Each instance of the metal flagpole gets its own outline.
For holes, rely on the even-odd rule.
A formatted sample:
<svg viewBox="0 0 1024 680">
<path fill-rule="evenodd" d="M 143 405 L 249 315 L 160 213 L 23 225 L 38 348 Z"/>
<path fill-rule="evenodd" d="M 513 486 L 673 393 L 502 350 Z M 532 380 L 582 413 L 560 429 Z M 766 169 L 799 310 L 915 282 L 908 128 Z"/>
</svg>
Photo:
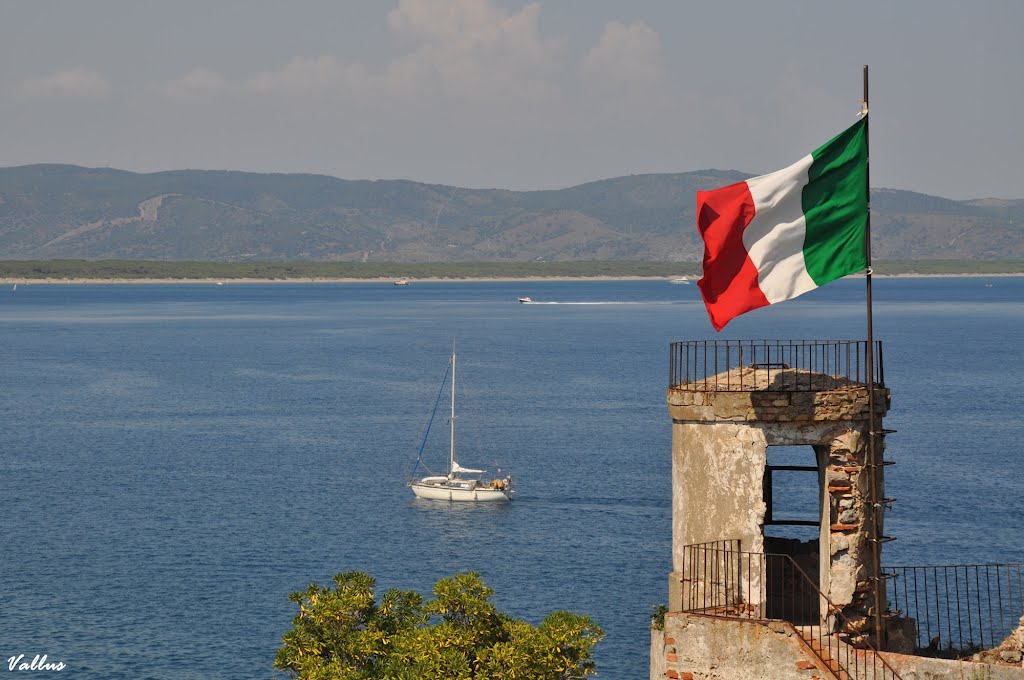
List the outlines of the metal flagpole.
<svg viewBox="0 0 1024 680">
<path fill-rule="evenodd" d="M 867 339 L 865 359 L 868 389 L 869 433 L 867 466 L 869 473 L 868 512 L 871 522 L 870 539 L 872 546 L 872 573 L 874 609 L 874 629 L 877 649 L 882 649 L 884 645 L 883 609 L 882 605 L 884 583 L 881 577 L 881 561 L 880 557 L 882 537 L 880 516 L 882 509 L 878 488 L 880 463 L 877 448 L 878 434 L 876 430 L 874 352 L 872 301 L 872 278 L 870 208 L 870 161 L 869 122 L 864 129 L 868 160 L 865 178 L 868 203 L 865 238 L 866 275 Z M 865 117 L 869 112 L 869 92 L 868 65 L 863 66 L 863 104 Z"/>
</svg>

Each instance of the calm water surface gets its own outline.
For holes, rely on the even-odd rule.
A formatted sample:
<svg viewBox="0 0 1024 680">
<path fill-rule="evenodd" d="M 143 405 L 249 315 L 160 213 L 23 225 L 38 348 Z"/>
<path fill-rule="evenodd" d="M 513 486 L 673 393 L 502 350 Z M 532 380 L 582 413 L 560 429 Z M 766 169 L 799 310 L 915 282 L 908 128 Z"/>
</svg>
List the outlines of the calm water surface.
<svg viewBox="0 0 1024 680">
<path fill-rule="evenodd" d="M 670 341 L 719 338 L 863 338 L 863 281 L 843 280 L 792 302 L 740 318 L 715 337 L 694 287 L 638 282 L 419 283 L 402 289 L 387 284 L 25 285 L 0 293 L 0 381 L 4 403 L 0 443 L 0 656 L 45 654 L 68 665 L 62 678 L 270 678 L 276 649 L 295 612 L 286 595 L 343 570 L 366 570 L 380 586 L 428 590 L 438 578 L 474 569 L 496 590 L 498 607 L 533 623 L 557 608 L 589 614 L 608 631 L 596 654 L 601 678 L 647 678 L 650 607 L 666 601 L 670 554 L 670 425 L 664 403 Z M 876 280 L 876 336 L 885 342 L 886 380 L 893 392 L 888 457 L 900 463 L 888 471 L 888 492 L 899 499 L 886 528 L 901 539 L 886 547 L 885 563 L 1024 562 L 1024 544 L 1016 517 L 1024 499 L 1019 473 L 1021 348 L 1024 344 L 1024 278 Z M 403 486 L 456 338 L 460 357 L 460 436 L 465 463 L 504 463 L 517 477 L 518 499 L 500 507 L 420 502 Z M 440 469 L 445 445 L 443 429 L 425 456 Z M 524 294 L 551 304 L 519 305 L 513 301 Z"/>
</svg>

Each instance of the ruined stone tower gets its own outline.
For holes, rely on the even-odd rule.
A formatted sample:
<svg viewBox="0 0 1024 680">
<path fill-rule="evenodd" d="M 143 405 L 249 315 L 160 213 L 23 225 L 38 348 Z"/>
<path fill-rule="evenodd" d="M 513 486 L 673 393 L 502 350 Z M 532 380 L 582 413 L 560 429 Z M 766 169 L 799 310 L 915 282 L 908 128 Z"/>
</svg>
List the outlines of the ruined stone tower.
<svg viewBox="0 0 1024 680">
<path fill-rule="evenodd" d="M 700 343 L 700 350 L 711 350 L 719 365 L 735 360 L 720 373 L 674 384 L 667 394 L 673 434 L 673 584 L 681 584 L 686 547 L 726 540 L 738 540 L 742 552 L 788 554 L 819 575 L 820 590 L 836 605 L 849 607 L 871 587 L 865 582 L 873 576 L 866 499 L 870 496 L 867 463 L 869 429 L 867 387 L 864 380 L 862 343 Z M 772 520 L 772 474 L 779 468 L 769 465 L 769 448 L 776 446 L 808 446 L 805 466 L 789 466 L 816 473 L 806 481 L 819 489 L 819 515 L 809 520 Z M 809 522 L 819 525 L 818 545 L 773 542 L 765 533 L 767 526 Z M 888 409 L 888 391 L 876 386 L 876 428 L 881 429 L 881 418 Z M 881 498 L 881 466 L 876 470 L 877 498 Z M 826 372 L 800 366 L 801 361 L 813 366 L 816 358 Z M 693 346 L 680 347 L 684 356 Z"/>
<path fill-rule="evenodd" d="M 869 641 L 878 602 L 872 597 L 878 573 L 878 543 L 882 542 L 883 480 L 881 458 L 883 433 L 881 419 L 888 410 L 889 396 L 882 380 L 880 342 L 877 346 L 874 381 L 865 376 L 865 342 L 769 341 L 717 341 L 673 344 L 668 404 L 672 425 L 672 571 L 669 578 L 669 612 L 727 612 L 757 620 L 787 619 L 798 625 L 817 621 L 822 610 L 831 627 L 845 629 L 848 640 Z M 817 502 L 802 519 L 778 519 L 773 512 L 774 480 L 780 472 L 802 475 L 801 483 L 817 489 Z M 773 537 L 772 528 L 787 525 L 817 526 L 816 537 L 806 540 Z M 771 465 L 772 447 L 806 447 L 799 464 Z M 874 384 L 876 466 L 870 463 L 869 386 Z M 663 638 L 674 639 L 669 615 Z"/>
<path fill-rule="evenodd" d="M 671 348 L 668 408 L 672 423 L 672 565 L 667 612 L 651 626 L 650 680 L 884 680 L 957 678 L 1024 679 L 1024 564 L 882 566 L 883 514 L 892 502 L 884 492 L 884 417 L 890 402 L 882 371 L 881 342 L 872 347 L 873 371 L 868 370 L 866 341 L 713 341 L 674 343 Z M 802 505 L 789 505 L 776 512 L 782 489 L 809 491 Z M 790 485 L 776 484 L 783 474 L 790 476 Z"/>
</svg>

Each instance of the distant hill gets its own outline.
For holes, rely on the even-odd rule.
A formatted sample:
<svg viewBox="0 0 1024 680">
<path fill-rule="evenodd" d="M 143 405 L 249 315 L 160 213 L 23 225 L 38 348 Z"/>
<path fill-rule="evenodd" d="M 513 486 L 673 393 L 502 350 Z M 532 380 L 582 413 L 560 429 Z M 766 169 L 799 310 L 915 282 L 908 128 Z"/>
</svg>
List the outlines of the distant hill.
<svg viewBox="0 0 1024 680">
<path fill-rule="evenodd" d="M 318 175 L 186 170 L 141 174 L 112 169 L 57 165 L 34 165 L 0 169 L 0 259 L 97 259 L 241 261 L 254 260 L 381 262 L 508 262 L 594 260 L 699 261 L 703 250 L 694 225 L 694 192 L 736 182 L 750 175 L 734 171 L 709 170 L 686 173 L 625 176 L 552 191 L 477 190 L 399 180 L 345 180 Z M 1024 199 L 955 201 L 906 191 L 878 189 L 872 191 L 873 255 L 879 259 L 921 260 L 940 259 L 981 260 L 1024 260 Z"/>
</svg>

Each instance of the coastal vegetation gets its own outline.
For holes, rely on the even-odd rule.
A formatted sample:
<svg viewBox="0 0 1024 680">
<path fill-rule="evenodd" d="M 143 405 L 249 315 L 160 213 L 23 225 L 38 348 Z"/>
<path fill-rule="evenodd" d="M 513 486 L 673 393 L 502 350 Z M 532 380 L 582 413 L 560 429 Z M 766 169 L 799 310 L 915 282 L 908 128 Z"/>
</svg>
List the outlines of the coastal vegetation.
<svg viewBox="0 0 1024 680">
<path fill-rule="evenodd" d="M 433 588 L 434 599 L 427 601 L 416 591 L 390 589 L 377 599 L 375 595 L 375 579 L 363 572 L 354 571 L 336 574 L 333 587 L 311 586 L 288 597 L 300 607 L 275 659 L 274 666 L 301 680 L 447 680 L 456 679 L 577 680 L 597 672 L 590 653 L 604 632 L 587 617 L 560 610 L 549 614 L 536 627 L 500 612 L 490 600 L 494 593 L 476 573 L 463 573 L 439 580 Z"/>
<path fill-rule="evenodd" d="M 565 278 L 607 277 L 640 278 L 700 276 L 701 262 L 587 261 L 540 262 L 393 263 L 312 262 L 251 262 L 92 260 L 0 260 L 0 280 L 59 280 L 78 279 L 101 280 L 229 280 L 250 279 L 273 280 L 310 279 L 512 279 L 538 277 Z M 1024 274 L 1024 261 L 1014 260 L 983 261 L 941 260 L 909 261 L 894 260 L 874 262 L 874 273 L 882 275 Z"/>
</svg>

